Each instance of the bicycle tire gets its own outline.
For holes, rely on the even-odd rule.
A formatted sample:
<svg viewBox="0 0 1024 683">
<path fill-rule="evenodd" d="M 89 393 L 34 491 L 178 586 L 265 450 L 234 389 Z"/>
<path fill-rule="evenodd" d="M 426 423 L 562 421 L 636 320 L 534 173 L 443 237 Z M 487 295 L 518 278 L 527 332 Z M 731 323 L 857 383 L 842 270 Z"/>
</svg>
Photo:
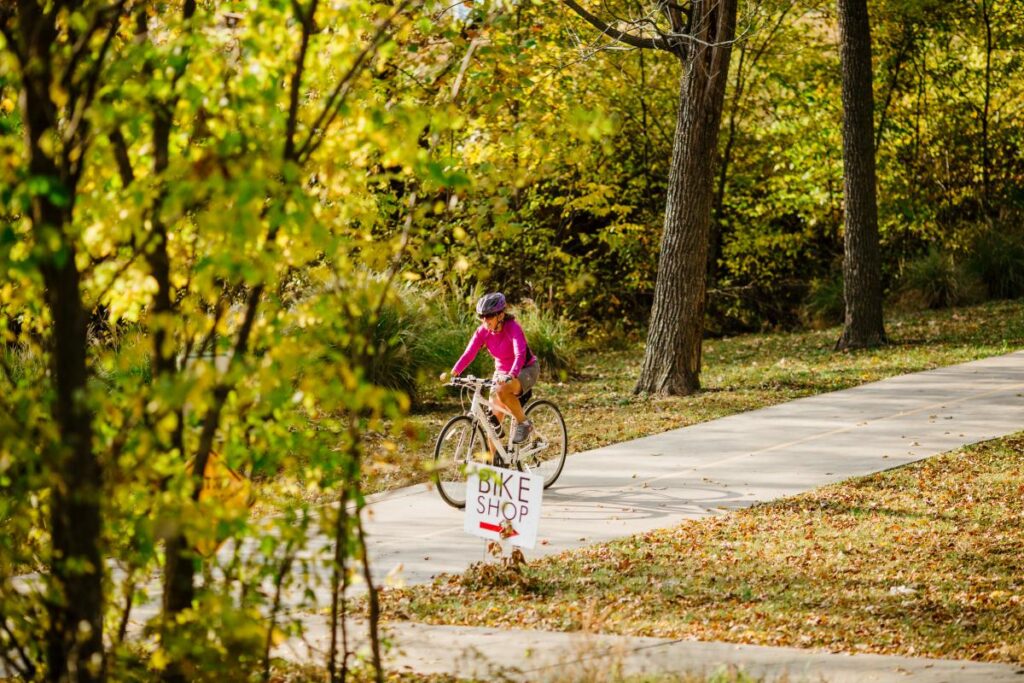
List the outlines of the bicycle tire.
<svg viewBox="0 0 1024 683">
<path fill-rule="evenodd" d="M 474 451 L 482 444 L 486 443 L 482 431 L 473 419 L 465 415 L 459 415 L 449 420 L 439 433 L 434 452 L 434 464 L 433 479 L 440 496 L 448 505 L 460 509 L 464 508 L 466 503 L 466 465 L 471 461 Z"/>
<path fill-rule="evenodd" d="M 520 453 L 526 450 L 527 454 L 519 459 L 519 469 L 538 472 L 543 476 L 545 490 L 553 485 L 563 471 L 568 449 L 568 437 L 564 420 L 558 407 L 550 401 L 542 399 L 529 403 L 525 411 L 526 418 L 533 424 L 534 429 L 528 441 L 520 447 Z M 540 441 L 548 444 L 544 449 L 534 453 L 528 451 Z"/>
</svg>

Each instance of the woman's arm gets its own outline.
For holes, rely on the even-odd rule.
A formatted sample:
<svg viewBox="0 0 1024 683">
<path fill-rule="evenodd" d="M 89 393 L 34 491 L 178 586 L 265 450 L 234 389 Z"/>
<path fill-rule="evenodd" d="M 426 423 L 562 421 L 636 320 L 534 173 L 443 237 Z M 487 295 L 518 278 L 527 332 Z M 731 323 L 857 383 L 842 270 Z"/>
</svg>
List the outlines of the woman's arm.
<svg viewBox="0 0 1024 683">
<path fill-rule="evenodd" d="M 478 328 L 471 337 L 467 346 L 464 352 L 453 367 L 451 372 L 452 376 L 457 376 L 467 368 L 474 360 L 479 350 L 484 345 L 484 339 L 481 333 L 482 328 Z"/>
<path fill-rule="evenodd" d="M 508 373 L 513 377 L 517 378 L 526 361 L 527 347 L 527 342 L 521 326 L 516 321 L 512 321 L 509 330 L 512 343 L 514 355 L 514 361 Z"/>
</svg>

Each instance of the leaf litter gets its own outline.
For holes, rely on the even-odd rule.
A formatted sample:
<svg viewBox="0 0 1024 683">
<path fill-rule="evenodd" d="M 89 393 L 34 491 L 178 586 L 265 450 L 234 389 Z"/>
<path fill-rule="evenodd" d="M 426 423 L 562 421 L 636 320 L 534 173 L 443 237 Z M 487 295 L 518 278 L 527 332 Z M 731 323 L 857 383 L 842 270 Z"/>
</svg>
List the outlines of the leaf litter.
<svg viewBox="0 0 1024 683">
<path fill-rule="evenodd" d="M 829 486 L 791 498 L 542 559 L 489 570 L 496 575 L 485 578 L 478 567 L 462 575 L 443 575 L 433 585 L 383 591 L 382 598 L 386 618 L 466 625 L 594 632 L 874 653 L 1024 663 L 1024 437 L 1022 433 L 895 469 Z"/>
</svg>

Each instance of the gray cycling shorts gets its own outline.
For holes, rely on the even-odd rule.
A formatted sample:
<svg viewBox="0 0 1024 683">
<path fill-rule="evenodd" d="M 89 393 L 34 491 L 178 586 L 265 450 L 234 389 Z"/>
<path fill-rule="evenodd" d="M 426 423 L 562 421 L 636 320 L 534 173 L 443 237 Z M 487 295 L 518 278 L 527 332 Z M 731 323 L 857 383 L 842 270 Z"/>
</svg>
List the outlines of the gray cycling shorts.
<svg viewBox="0 0 1024 683">
<path fill-rule="evenodd" d="M 539 362 L 535 362 L 530 365 L 521 369 L 518 378 L 521 384 L 521 391 L 519 395 L 525 394 L 528 391 L 537 383 L 539 376 Z M 495 372 L 492 378 L 496 380 L 506 373 Z"/>
</svg>

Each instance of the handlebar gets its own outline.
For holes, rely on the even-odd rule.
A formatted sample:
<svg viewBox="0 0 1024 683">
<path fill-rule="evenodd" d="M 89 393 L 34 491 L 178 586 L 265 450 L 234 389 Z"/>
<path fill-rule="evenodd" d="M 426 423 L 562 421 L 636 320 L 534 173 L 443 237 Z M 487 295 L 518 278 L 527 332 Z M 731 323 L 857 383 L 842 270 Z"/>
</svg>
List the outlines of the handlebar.
<svg viewBox="0 0 1024 683">
<path fill-rule="evenodd" d="M 497 384 L 491 379 L 480 378 L 470 375 L 465 377 L 451 377 L 446 386 L 462 387 L 475 389 L 482 388 L 491 388 Z"/>
</svg>

